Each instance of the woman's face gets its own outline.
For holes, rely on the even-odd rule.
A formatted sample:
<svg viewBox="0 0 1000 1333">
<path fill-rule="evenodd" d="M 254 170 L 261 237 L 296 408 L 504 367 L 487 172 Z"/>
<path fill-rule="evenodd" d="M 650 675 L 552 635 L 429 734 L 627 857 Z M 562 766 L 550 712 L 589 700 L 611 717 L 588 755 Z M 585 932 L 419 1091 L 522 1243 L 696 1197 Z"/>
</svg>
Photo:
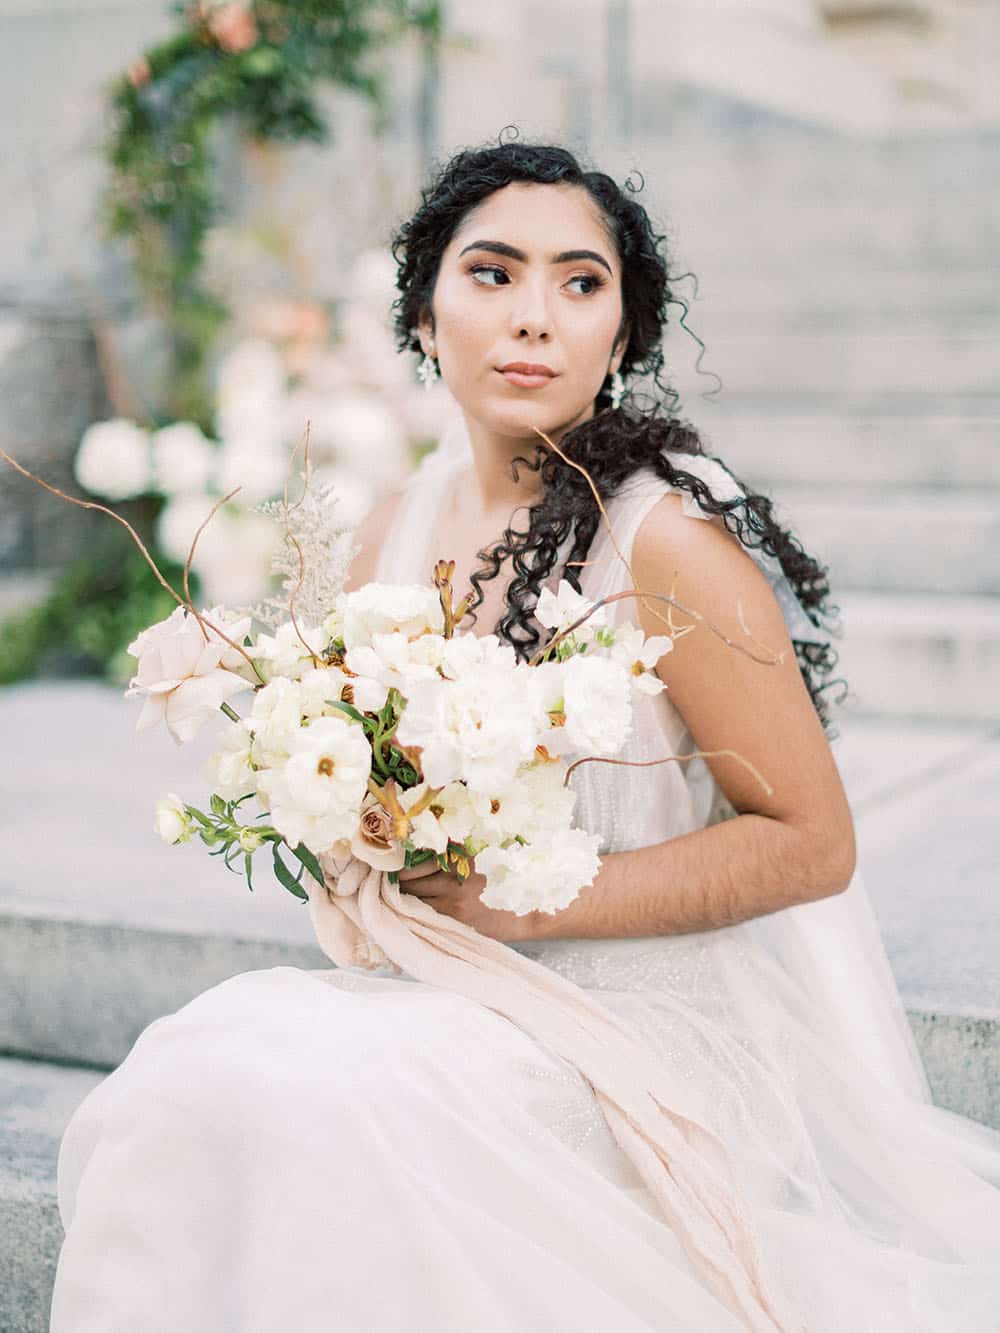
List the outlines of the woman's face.
<svg viewBox="0 0 1000 1333">
<path fill-rule="evenodd" d="M 586 191 L 578 186 L 513 183 L 491 194 L 463 220 L 443 254 L 432 300 L 434 323 L 426 313 L 418 325 L 422 348 L 437 357 L 442 378 L 467 416 L 493 434 L 518 438 L 533 436 L 535 426 L 557 437 L 593 415 L 594 401 L 607 375 L 619 367 L 628 336 L 614 346 L 622 315 L 620 263 L 596 205 Z M 503 370 L 513 362 L 548 368 L 549 373 L 527 378 Z"/>
</svg>

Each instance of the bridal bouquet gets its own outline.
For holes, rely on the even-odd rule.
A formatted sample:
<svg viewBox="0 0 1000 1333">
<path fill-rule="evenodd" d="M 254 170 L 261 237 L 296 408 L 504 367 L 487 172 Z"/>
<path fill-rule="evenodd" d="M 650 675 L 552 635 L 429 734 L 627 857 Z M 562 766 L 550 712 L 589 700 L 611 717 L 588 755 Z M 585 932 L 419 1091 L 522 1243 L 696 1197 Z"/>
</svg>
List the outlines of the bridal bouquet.
<svg viewBox="0 0 1000 1333">
<path fill-rule="evenodd" d="M 432 859 L 464 880 L 474 867 L 486 880 L 483 903 L 518 914 L 560 911 L 593 879 L 599 867 L 598 837 L 572 825 L 575 794 L 566 784 L 573 759 L 615 756 L 631 733 L 633 700 L 664 687 L 651 668 L 673 644 L 667 636 L 650 637 L 631 626 L 608 627 L 604 607 L 595 608 L 565 581 L 540 594 L 534 615 L 553 632 L 548 644 L 529 664 L 492 634 L 482 637 L 456 629 L 467 604 L 452 608 L 453 562 L 438 561 L 433 586 L 372 584 L 339 596 L 319 625 L 287 620 L 269 634 L 250 635 L 250 618 L 237 619 L 219 608 L 196 615 L 184 607 L 140 635 L 128 650 L 139 662 L 127 694 L 145 696 L 139 730 L 163 720 L 178 743 L 190 739 L 220 706 L 229 718 L 207 769 L 213 791 L 207 811 L 169 795 L 157 808 L 156 829 L 171 844 L 198 837 L 230 866 L 240 855 L 251 888 L 253 855 L 267 845 L 280 883 L 304 901 L 303 872 L 323 881 L 319 857 L 356 858 L 396 880 L 398 870 Z M 241 717 L 227 700 L 252 688 L 254 697 Z"/>
</svg>

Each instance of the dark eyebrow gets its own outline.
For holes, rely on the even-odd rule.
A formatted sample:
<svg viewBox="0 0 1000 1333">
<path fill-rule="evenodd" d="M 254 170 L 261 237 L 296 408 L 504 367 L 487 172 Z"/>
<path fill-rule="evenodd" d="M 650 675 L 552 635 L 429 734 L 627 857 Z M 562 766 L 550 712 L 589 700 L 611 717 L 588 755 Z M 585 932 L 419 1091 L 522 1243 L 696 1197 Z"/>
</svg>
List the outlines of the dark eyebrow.
<svg viewBox="0 0 1000 1333">
<path fill-rule="evenodd" d="M 459 258 L 470 250 L 479 249 L 498 254 L 523 262 L 527 260 L 526 254 L 518 249 L 505 243 L 497 241 L 479 240 L 468 245 L 460 252 Z M 586 249 L 579 249 L 561 252 L 551 257 L 551 264 L 559 264 L 576 260 L 590 259 L 600 264 L 612 275 L 612 270 L 607 261 L 597 252 Z"/>
</svg>

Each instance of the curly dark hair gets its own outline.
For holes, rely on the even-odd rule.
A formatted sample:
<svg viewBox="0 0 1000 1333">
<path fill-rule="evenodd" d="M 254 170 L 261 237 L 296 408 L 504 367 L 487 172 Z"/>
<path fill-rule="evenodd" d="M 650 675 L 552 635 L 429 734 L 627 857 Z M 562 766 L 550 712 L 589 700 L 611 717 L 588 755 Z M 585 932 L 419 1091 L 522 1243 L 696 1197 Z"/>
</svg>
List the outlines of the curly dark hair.
<svg viewBox="0 0 1000 1333">
<path fill-rule="evenodd" d="M 559 448 L 589 472 L 602 499 L 614 495 L 639 468 L 649 467 L 670 484 L 693 494 L 704 511 L 719 516 L 745 546 L 776 556 L 812 623 L 838 635 L 837 606 L 828 603 L 827 570 L 773 517 L 771 500 L 751 490 L 727 467 L 743 494 L 728 501 L 717 500 L 703 480 L 670 461 L 665 452 L 708 457 L 695 427 L 675 414 L 678 394 L 663 383 L 664 357 L 662 342 L 670 304 L 683 307 L 678 323 L 704 348 L 684 322 L 689 307 L 671 291 L 664 236 L 655 232 L 646 209 L 631 196 L 637 192 L 628 182 L 624 189 L 605 173 L 584 169 L 571 151 L 557 145 L 503 142 L 459 151 L 434 175 L 412 217 L 400 226 L 392 242 L 400 295 L 392 305 L 398 350 L 421 351 L 417 330 L 420 314 L 430 311 L 441 258 L 460 222 L 486 197 L 513 182 L 574 185 L 586 190 L 598 206 L 622 267 L 622 332 L 628 327 L 628 341 L 619 371 L 645 376 L 653 395 L 630 390 L 618 410 L 612 410 L 608 379 L 595 400 L 594 416 L 563 435 Z M 560 572 L 578 592 L 581 586 L 574 561 L 584 561 L 601 516 L 585 478 L 539 442 L 532 459 L 516 458 L 511 467 L 516 480 L 519 462 L 540 473 L 542 496 L 528 511 L 526 531 L 508 526 L 496 544 L 477 553 L 485 564 L 470 577 L 476 594 L 472 609 L 483 602 L 482 580 L 495 578 L 509 557 L 514 571 L 505 594 L 506 610 L 494 630 L 526 660 L 540 644 L 540 633 L 531 616 L 541 588 L 554 569 L 562 543 L 573 533 L 573 543 Z M 835 667 L 839 657 L 831 645 L 793 640 L 799 668 L 829 739 L 835 737 L 824 692 L 842 681 L 822 681 Z"/>
</svg>

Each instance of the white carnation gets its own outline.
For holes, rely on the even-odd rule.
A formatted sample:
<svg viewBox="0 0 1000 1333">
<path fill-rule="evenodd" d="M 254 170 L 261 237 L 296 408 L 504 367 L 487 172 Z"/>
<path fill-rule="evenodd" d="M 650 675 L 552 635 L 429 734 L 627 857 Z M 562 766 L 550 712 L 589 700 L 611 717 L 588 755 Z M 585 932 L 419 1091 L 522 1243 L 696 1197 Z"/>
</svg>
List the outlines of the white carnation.
<svg viewBox="0 0 1000 1333">
<path fill-rule="evenodd" d="M 477 790 L 486 791 L 510 783 L 519 765 L 533 758 L 540 721 L 521 672 L 486 669 L 454 681 L 441 678 L 414 681 L 396 733 L 402 746 L 421 746 L 421 765 L 425 779 L 435 786 L 461 779 Z"/>
<path fill-rule="evenodd" d="M 572 751 L 595 756 L 612 756 L 620 750 L 631 733 L 632 715 L 630 677 L 619 663 L 605 657 L 578 655 L 567 660 L 564 665 L 564 705 L 566 742 Z"/>
<path fill-rule="evenodd" d="M 487 847 L 475 857 L 476 869 L 486 877 L 486 886 L 480 898 L 491 909 L 512 911 L 519 916 L 540 910 L 551 915 L 567 907 L 578 895 L 582 887 L 592 883 L 600 867 L 599 836 L 577 828 L 559 829 L 542 841 L 525 845 L 516 843 L 506 847 Z"/>
<path fill-rule="evenodd" d="M 203 493 L 210 487 L 215 459 L 214 449 L 196 424 L 189 422 L 176 422 L 155 432 L 152 438 L 153 473 L 157 489 L 168 495 Z"/>
<path fill-rule="evenodd" d="M 351 838 L 358 826 L 371 768 L 371 750 L 362 728 L 347 718 L 332 716 L 318 718 L 298 732 L 288 759 L 280 768 L 259 772 L 258 786 L 268 800 L 271 821 L 293 849 L 301 842 L 317 855 L 339 840 Z"/>
<path fill-rule="evenodd" d="M 131 420 L 117 418 L 93 424 L 85 431 L 76 454 L 74 469 L 77 480 L 89 492 L 114 500 L 128 499 L 142 494 L 150 489 L 152 479 L 149 436 L 146 431 Z"/>
</svg>

